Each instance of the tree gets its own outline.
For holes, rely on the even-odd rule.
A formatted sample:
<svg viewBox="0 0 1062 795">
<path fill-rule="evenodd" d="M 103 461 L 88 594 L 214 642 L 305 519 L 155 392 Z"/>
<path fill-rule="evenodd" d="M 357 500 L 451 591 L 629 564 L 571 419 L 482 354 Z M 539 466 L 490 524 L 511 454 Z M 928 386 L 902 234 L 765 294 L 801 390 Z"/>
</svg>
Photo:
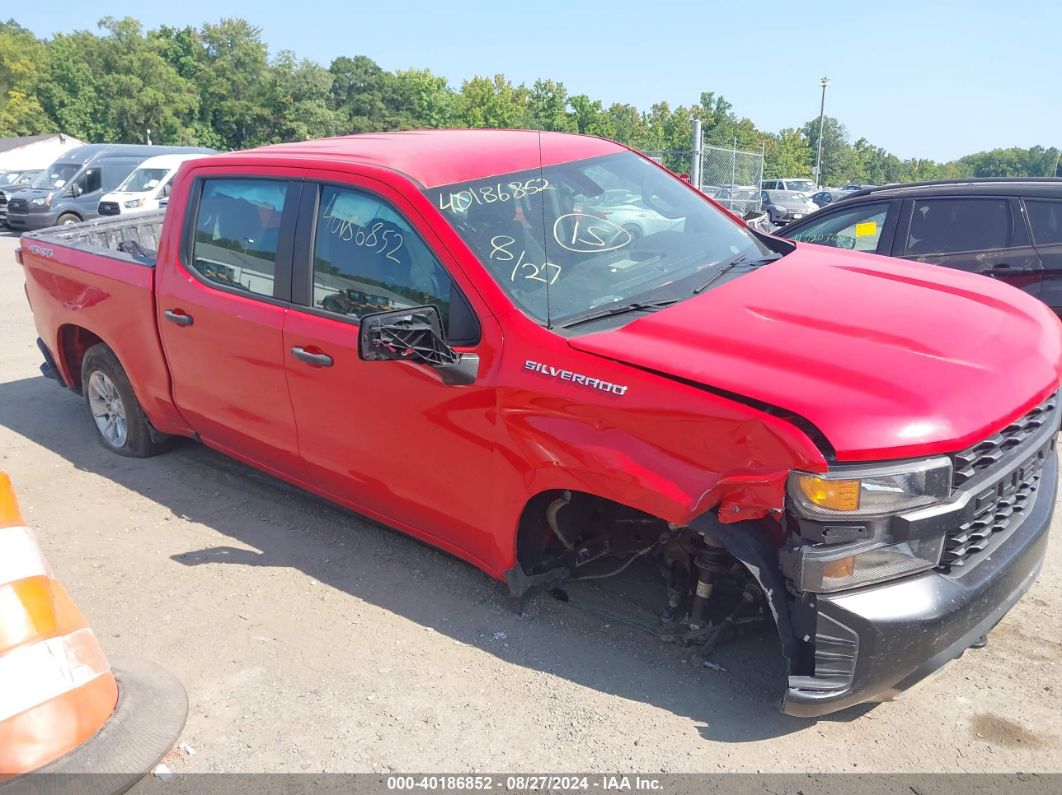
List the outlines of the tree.
<svg viewBox="0 0 1062 795">
<path fill-rule="evenodd" d="M 571 96 L 569 103 L 573 110 L 570 118 L 573 123 L 573 130 L 581 134 L 591 135 L 614 139 L 619 137 L 614 117 L 605 110 L 600 100 L 592 100 L 585 94 Z"/>
<path fill-rule="evenodd" d="M 199 88 L 201 120 L 214 132 L 218 145 L 224 148 L 239 149 L 258 145 L 271 139 L 269 128 L 272 115 L 267 108 L 264 95 L 269 90 L 267 49 L 261 38 L 261 29 L 241 19 L 222 19 L 218 24 L 204 24 L 201 35 L 202 45 L 196 79 Z"/>
<path fill-rule="evenodd" d="M 331 107 L 332 74 L 320 65 L 308 60 L 297 61 L 293 53 L 282 50 L 270 64 L 270 108 L 272 112 L 271 135 L 274 142 L 310 139 L 331 136 L 341 131 L 344 125 L 342 115 Z"/>
<path fill-rule="evenodd" d="M 329 68 L 332 79 L 331 89 L 333 106 L 340 114 L 344 122 L 345 132 L 368 132 L 388 129 L 391 120 L 387 105 L 387 97 L 393 90 L 391 83 L 394 78 L 366 56 L 359 55 L 353 58 L 341 57 L 334 59 Z"/>
<path fill-rule="evenodd" d="M 844 125 L 834 117 L 826 116 L 823 121 L 822 172 L 818 178 L 819 185 L 841 185 L 857 176 L 858 165 L 851 146 L 848 142 L 848 134 Z M 816 118 L 804 124 L 800 131 L 813 152 L 817 152 L 820 124 Z"/>
<path fill-rule="evenodd" d="M 577 119 L 567 111 L 569 101 L 567 91 L 563 84 L 548 80 L 536 80 L 527 95 L 528 115 L 531 127 L 542 130 L 572 132 L 577 131 Z"/>
<path fill-rule="evenodd" d="M 49 131 L 51 122 L 36 96 L 40 73 L 37 66 L 45 57 L 44 47 L 31 32 L 11 21 L 0 24 L 0 137 L 28 135 Z"/>
<path fill-rule="evenodd" d="M 441 128 L 455 126 L 458 122 L 457 94 L 450 88 L 446 79 L 426 69 L 409 69 L 396 71 L 394 89 L 400 116 L 403 120 L 403 126 L 410 128 Z"/>
<path fill-rule="evenodd" d="M 531 126 L 527 102 L 529 91 L 525 86 L 515 86 L 501 74 L 496 74 L 493 79 L 482 77 L 475 77 L 463 83 L 459 100 L 459 119 L 464 125 L 474 128 L 519 128 Z"/>
<path fill-rule="evenodd" d="M 776 136 L 767 136 L 765 142 L 765 161 L 764 178 L 805 177 L 812 175 L 814 154 L 810 147 L 806 138 L 797 129 L 784 129 Z"/>
</svg>

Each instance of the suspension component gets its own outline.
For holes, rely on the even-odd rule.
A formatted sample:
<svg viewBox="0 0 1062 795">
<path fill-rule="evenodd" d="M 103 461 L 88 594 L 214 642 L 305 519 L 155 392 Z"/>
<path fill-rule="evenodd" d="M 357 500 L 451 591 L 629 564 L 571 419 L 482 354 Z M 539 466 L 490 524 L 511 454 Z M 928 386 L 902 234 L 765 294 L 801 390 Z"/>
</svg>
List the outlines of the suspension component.
<svg viewBox="0 0 1062 795">
<path fill-rule="evenodd" d="M 710 546 L 697 554 L 694 560 L 694 564 L 699 573 L 690 618 L 688 624 L 691 631 L 702 629 L 708 622 L 708 610 L 715 584 L 720 574 L 729 570 L 733 562 L 731 555 L 722 546 Z"/>
</svg>

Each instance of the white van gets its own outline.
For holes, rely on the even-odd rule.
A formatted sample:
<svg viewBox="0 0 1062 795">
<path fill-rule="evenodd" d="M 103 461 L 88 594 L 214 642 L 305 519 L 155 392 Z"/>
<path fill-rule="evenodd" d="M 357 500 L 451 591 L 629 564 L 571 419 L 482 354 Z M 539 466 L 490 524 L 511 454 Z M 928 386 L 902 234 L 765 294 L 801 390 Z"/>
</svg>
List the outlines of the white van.
<svg viewBox="0 0 1062 795">
<path fill-rule="evenodd" d="M 114 191 L 103 196 L 99 203 L 98 212 L 100 216 L 128 215 L 159 209 L 161 200 L 169 196 L 171 181 L 176 174 L 181 163 L 188 160 L 202 158 L 204 154 L 170 154 L 152 157 L 143 161 Z"/>
</svg>

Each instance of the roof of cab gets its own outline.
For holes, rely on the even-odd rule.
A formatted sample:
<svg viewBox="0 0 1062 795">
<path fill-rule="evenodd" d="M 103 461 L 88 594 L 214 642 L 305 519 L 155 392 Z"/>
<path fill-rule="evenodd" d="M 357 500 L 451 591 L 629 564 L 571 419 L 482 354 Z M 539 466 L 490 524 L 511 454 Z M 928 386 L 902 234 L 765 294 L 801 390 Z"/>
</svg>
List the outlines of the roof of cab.
<svg viewBox="0 0 1062 795">
<path fill-rule="evenodd" d="M 221 156 L 217 159 L 240 158 L 273 155 L 288 159 L 372 164 L 400 172 L 428 188 L 554 165 L 586 158 L 626 151 L 622 145 L 600 138 L 570 134 L 521 130 L 434 130 L 372 133 L 272 145 Z"/>
</svg>

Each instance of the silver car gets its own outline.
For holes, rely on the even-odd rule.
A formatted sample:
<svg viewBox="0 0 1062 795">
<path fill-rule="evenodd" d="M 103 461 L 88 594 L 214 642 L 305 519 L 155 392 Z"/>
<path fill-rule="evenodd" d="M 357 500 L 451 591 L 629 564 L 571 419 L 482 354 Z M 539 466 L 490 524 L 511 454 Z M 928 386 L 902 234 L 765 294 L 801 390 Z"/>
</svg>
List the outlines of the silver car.
<svg viewBox="0 0 1062 795">
<path fill-rule="evenodd" d="M 771 223 L 781 226 L 810 214 L 818 208 L 805 193 L 795 191 L 765 190 L 761 193 L 762 207 L 768 212 Z"/>
</svg>

